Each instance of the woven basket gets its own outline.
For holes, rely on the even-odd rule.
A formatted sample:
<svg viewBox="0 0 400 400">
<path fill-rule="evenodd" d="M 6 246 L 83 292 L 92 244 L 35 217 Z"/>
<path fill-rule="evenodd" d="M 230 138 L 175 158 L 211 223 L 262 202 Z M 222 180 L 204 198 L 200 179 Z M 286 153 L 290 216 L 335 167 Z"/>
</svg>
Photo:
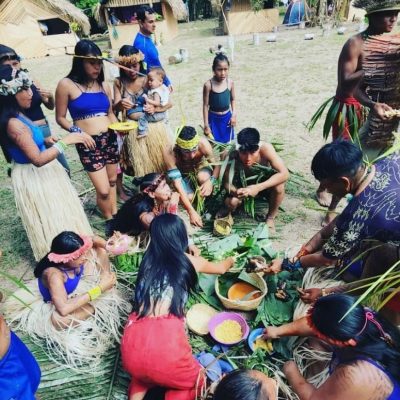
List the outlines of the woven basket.
<svg viewBox="0 0 400 400">
<path fill-rule="evenodd" d="M 248 282 L 250 283 L 262 292 L 262 295 L 252 300 L 243 301 L 239 300 L 231 300 L 221 295 L 219 289 L 219 278 L 216 279 L 215 284 L 215 291 L 217 296 L 224 306 L 225 308 L 230 309 L 238 310 L 247 311 L 255 310 L 259 306 L 263 299 L 266 295 L 268 291 L 267 285 L 264 279 L 255 273 L 247 274 L 252 278 L 252 282 Z"/>
<path fill-rule="evenodd" d="M 188 311 L 186 315 L 186 323 L 189 329 L 193 332 L 199 335 L 207 335 L 209 332 L 208 324 L 212 317 L 218 313 L 218 311 L 211 307 L 205 304 L 198 303 L 192 306 Z"/>
<path fill-rule="evenodd" d="M 232 227 L 234 222 L 232 217 L 229 213 L 227 217 L 218 218 L 214 220 L 213 229 L 213 234 L 217 236 L 228 236 L 230 235 L 232 231 Z"/>
</svg>

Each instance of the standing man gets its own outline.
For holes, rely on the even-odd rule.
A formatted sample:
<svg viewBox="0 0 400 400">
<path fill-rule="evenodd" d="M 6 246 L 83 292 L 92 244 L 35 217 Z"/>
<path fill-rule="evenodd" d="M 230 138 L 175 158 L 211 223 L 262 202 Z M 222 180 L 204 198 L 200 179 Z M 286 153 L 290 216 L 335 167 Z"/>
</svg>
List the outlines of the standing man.
<svg viewBox="0 0 400 400">
<path fill-rule="evenodd" d="M 162 67 L 159 57 L 158 51 L 151 37 L 151 35 L 155 32 L 156 26 L 156 14 L 153 8 L 146 6 L 141 6 L 137 13 L 137 18 L 140 29 L 135 38 L 133 46 L 141 51 L 144 55 L 144 61 L 146 65 L 147 74 L 152 67 Z M 166 75 L 163 82 L 172 92 L 172 84 Z"/>
<path fill-rule="evenodd" d="M 338 83 L 337 90 L 326 117 L 323 132 L 324 138 L 328 137 L 331 127 L 333 139 L 354 140 L 361 145 L 365 159 L 371 162 L 393 145 L 394 137 L 393 133 L 398 127 L 399 119 L 390 117 L 387 113 L 400 107 L 400 71 L 397 66 L 400 61 L 400 35 L 383 35 L 391 32 L 395 26 L 400 8 L 400 0 L 377 1 L 357 0 L 353 6 L 365 9 L 369 20 L 369 26 L 365 31 L 352 37 L 345 43 L 338 60 Z M 334 196 L 331 200 L 326 191 L 317 191 L 317 199 L 321 206 L 329 206 L 323 225 L 329 224 L 336 216 L 336 207 L 341 199 Z M 323 109 L 330 102 L 326 102 L 311 119 L 309 129 L 313 128 Z M 362 105 L 370 110 L 367 122 L 360 128 L 364 121 Z"/>
</svg>

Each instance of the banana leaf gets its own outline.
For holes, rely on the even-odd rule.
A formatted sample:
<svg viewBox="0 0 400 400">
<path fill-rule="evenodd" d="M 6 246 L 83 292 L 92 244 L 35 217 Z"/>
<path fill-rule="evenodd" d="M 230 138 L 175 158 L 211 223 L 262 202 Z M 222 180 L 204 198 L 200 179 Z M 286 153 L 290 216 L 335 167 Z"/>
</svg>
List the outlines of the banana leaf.
<svg viewBox="0 0 400 400">
<path fill-rule="evenodd" d="M 328 139 L 330 130 L 331 130 L 332 125 L 337 115 L 340 106 L 340 102 L 334 100 L 331 106 L 328 111 L 325 122 L 323 128 L 323 137 L 326 141 Z"/>
</svg>

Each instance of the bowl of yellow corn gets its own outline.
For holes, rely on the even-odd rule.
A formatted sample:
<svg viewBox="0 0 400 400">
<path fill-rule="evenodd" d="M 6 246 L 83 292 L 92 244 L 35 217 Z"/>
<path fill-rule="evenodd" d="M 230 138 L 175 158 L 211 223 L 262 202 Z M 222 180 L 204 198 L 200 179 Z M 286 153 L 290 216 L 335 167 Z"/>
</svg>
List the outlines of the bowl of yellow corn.
<svg viewBox="0 0 400 400">
<path fill-rule="evenodd" d="M 267 353 L 271 355 L 274 351 L 273 347 L 272 342 L 271 340 L 265 340 L 262 335 L 263 335 L 264 329 L 262 328 L 257 328 L 253 330 L 252 330 L 249 335 L 247 340 L 249 346 L 252 351 L 256 351 L 257 349 L 261 349 Z"/>
<path fill-rule="evenodd" d="M 211 318 L 208 325 L 210 334 L 213 338 L 213 339 L 222 344 L 227 345 L 234 345 L 247 338 L 249 331 L 249 327 L 246 321 L 242 316 L 237 313 L 229 312 L 220 312 Z"/>
</svg>

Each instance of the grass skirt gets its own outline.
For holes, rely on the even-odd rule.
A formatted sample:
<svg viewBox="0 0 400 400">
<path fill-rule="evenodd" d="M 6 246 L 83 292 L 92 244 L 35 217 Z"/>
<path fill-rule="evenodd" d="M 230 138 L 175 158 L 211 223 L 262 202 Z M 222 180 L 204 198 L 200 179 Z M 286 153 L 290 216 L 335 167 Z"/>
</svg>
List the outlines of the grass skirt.
<svg viewBox="0 0 400 400">
<path fill-rule="evenodd" d="M 165 165 L 163 157 L 163 151 L 169 144 L 171 140 L 166 124 L 163 122 L 157 122 L 155 123 L 149 123 L 148 131 L 148 135 L 139 139 L 137 137 L 137 129 L 131 131 L 125 136 L 123 147 L 121 154 L 121 167 L 126 174 L 133 176 L 143 176 L 149 173 L 158 172 L 165 172 Z"/>
<path fill-rule="evenodd" d="M 31 293 L 23 288 L 18 290 L 6 300 L 2 307 L 2 311 L 7 321 L 14 330 L 28 334 L 37 345 L 41 346 L 51 360 L 61 365 L 78 371 L 95 369 L 100 364 L 102 355 L 116 343 L 120 341 L 121 329 L 132 307 L 120 289 L 114 288 L 104 293 L 98 298 L 90 303 L 95 309 L 95 313 L 85 320 L 76 320 L 74 327 L 72 321 L 70 327 L 57 330 L 54 326 L 51 319 L 56 307 L 51 303 L 45 303 L 39 291 L 37 279 L 31 281 L 26 285 Z M 96 268 L 94 275 L 83 275 L 75 291 L 69 297 L 83 294 L 98 284 L 100 280 L 100 272 Z"/>
<path fill-rule="evenodd" d="M 17 209 L 27 234 L 35 259 L 39 260 L 48 253 L 53 238 L 63 231 L 68 230 L 83 234 L 93 235 L 93 233 L 76 192 L 65 170 L 57 160 L 53 161 L 41 167 L 36 167 L 32 164 L 14 164 L 12 171 L 12 183 Z"/>
</svg>

